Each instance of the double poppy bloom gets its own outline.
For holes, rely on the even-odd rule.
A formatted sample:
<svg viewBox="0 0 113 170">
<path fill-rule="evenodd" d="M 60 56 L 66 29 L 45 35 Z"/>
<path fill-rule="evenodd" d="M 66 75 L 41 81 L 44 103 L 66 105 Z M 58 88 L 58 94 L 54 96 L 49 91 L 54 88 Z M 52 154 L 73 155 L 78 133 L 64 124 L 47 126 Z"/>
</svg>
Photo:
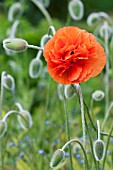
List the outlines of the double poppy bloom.
<svg viewBox="0 0 113 170">
<path fill-rule="evenodd" d="M 96 39 L 93 34 L 87 32 L 76 27 L 70 26 L 59 29 L 53 37 L 45 45 L 43 54 L 45 58 L 46 62 L 47 60 L 48 71 L 51 77 L 57 82 L 61 84 L 72 84 L 84 82 L 91 78 L 96 76 L 101 72 L 105 65 L 106 61 L 106 56 L 103 48 L 96 40 Z"/>
</svg>

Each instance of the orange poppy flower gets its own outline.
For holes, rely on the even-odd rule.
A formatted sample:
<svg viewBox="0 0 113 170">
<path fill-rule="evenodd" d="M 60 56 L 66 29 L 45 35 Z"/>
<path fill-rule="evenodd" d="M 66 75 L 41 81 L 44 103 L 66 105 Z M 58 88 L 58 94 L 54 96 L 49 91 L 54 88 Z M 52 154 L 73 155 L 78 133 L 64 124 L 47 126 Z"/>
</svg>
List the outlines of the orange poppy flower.
<svg viewBox="0 0 113 170">
<path fill-rule="evenodd" d="M 97 42 L 95 37 L 92 34 L 73 26 L 70 26 L 59 29 L 53 37 L 45 44 L 43 55 L 44 55 L 46 62 L 47 60 L 48 71 L 51 77 L 57 82 L 63 84 L 71 84 L 84 82 L 91 78 L 96 76 L 101 72 L 105 65 L 106 61 L 106 56 L 103 47 Z"/>
</svg>

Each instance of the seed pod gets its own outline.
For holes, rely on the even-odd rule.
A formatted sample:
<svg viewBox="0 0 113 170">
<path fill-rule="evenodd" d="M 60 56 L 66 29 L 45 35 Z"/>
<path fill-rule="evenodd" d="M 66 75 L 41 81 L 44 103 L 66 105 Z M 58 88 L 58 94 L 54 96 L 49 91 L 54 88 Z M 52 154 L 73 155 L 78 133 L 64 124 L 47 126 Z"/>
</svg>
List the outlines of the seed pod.
<svg viewBox="0 0 113 170">
<path fill-rule="evenodd" d="M 72 86 L 70 85 L 66 85 L 64 90 L 65 96 L 67 99 L 70 99 L 74 97 L 75 95 L 75 93 Z"/>
<path fill-rule="evenodd" d="M 97 101 L 101 101 L 104 97 L 104 92 L 100 90 L 96 90 L 92 95 L 93 100 Z"/>
<path fill-rule="evenodd" d="M 84 14 L 84 8 L 83 3 L 79 0 L 72 0 L 71 2 L 70 0 L 68 7 L 69 13 L 72 18 L 72 19 L 77 20 L 81 20 Z"/>
<path fill-rule="evenodd" d="M 7 130 L 7 125 L 6 121 L 0 120 L 0 137 L 2 137 Z"/>
<path fill-rule="evenodd" d="M 18 116 L 18 120 L 20 124 L 23 129 L 29 129 L 32 125 L 33 124 L 31 115 L 30 114 L 27 110 L 21 110 L 20 112 L 20 116 Z"/>
<path fill-rule="evenodd" d="M 3 86 L 7 89 L 13 91 L 14 91 L 15 87 L 15 83 L 14 79 L 11 75 L 7 74 L 3 76 Z"/>
<path fill-rule="evenodd" d="M 93 149 L 94 151 L 95 158 L 98 162 L 99 161 L 103 160 L 105 153 L 105 145 L 103 141 L 101 140 L 96 140 L 94 143 Z"/>
<path fill-rule="evenodd" d="M 57 167 L 63 160 L 65 155 L 65 152 L 61 149 L 59 149 L 54 152 L 56 153 L 54 153 L 50 163 L 50 167 L 53 168 Z"/>
<path fill-rule="evenodd" d="M 34 58 L 36 59 L 32 59 L 32 61 L 30 63 L 29 70 L 29 74 L 31 78 L 38 78 L 39 77 L 42 70 L 42 61 L 40 59 Z"/>
<path fill-rule="evenodd" d="M 5 39 L 3 42 L 3 47 L 7 50 L 17 52 L 22 52 L 26 50 L 28 46 L 27 40 L 26 42 L 25 40 L 18 38 L 8 38 L 10 39 Z"/>
</svg>

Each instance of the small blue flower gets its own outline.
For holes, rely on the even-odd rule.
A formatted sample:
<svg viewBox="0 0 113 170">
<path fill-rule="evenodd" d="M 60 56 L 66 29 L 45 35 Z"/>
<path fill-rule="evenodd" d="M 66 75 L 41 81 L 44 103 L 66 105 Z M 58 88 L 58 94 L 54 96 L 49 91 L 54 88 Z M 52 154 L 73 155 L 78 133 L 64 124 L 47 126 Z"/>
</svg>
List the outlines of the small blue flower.
<svg viewBox="0 0 113 170">
<path fill-rule="evenodd" d="M 65 157 L 69 157 L 69 152 L 65 152 Z"/>
<path fill-rule="evenodd" d="M 82 156 L 80 154 L 76 154 L 76 158 L 78 159 Z"/>
<path fill-rule="evenodd" d="M 84 164 L 84 159 L 81 159 L 80 162 L 82 164 Z"/>
<path fill-rule="evenodd" d="M 107 150 L 107 151 L 108 156 L 111 152 L 110 150 Z"/>
<path fill-rule="evenodd" d="M 38 154 L 42 155 L 43 153 L 44 155 L 44 150 L 38 150 Z"/>
<path fill-rule="evenodd" d="M 19 157 L 22 158 L 24 157 L 24 153 L 22 153 L 24 152 L 20 153 Z"/>
<path fill-rule="evenodd" d="M 15 143 L 14 142 L 10 142 L 9 145 L 10 147 L 11 145 L 11 147 L 15 145 Z"/>
<path fill-rule="evenodd" d="M 27 135 L 25 136 L 24 137 L 25 140 L 29 140 L 29 136 Z"/>
<path fill-rule="evenodd" d="M 54 139 L 54 144 L 56 144 L 56 146 L 59 142 L 60 141 L 56 139 L 55 141 Z"/>
<path fill-rule="evenodd" d="M 110 138 L 110 142 L 113 143 L 113 138 Z"/>
<path fill-rule="evenodd" d="M 50 121 L 48 120 L 46 120 L 45 123 L 46 126 L 50 125 Z"/>
</svg>

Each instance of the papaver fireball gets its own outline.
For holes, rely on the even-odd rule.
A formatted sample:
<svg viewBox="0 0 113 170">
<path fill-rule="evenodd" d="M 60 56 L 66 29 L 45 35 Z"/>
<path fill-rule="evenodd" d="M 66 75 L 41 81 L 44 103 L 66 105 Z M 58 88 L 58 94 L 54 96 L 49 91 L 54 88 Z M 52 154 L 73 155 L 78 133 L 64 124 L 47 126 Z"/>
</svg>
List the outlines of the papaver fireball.
<svg viewBox="0 0 113 170">
<path fill-rule="evenodd" d="M 105 65 L 106 61 L 106 56 L 103 47 L 99 44 L 93 34 L 87 32 L 76 27 L 70 26 L 66 27 L 64 27 L 58 30 L 54 36 L 45 45 L 43 54 L 45 58 L 46 62 L 47 60 L 48 71 L 51 77 L 57 82 L 61 84 L 71 84 L 84 82 L 91 78 L 96 76 L 101 72 Z"/>
</svg>

